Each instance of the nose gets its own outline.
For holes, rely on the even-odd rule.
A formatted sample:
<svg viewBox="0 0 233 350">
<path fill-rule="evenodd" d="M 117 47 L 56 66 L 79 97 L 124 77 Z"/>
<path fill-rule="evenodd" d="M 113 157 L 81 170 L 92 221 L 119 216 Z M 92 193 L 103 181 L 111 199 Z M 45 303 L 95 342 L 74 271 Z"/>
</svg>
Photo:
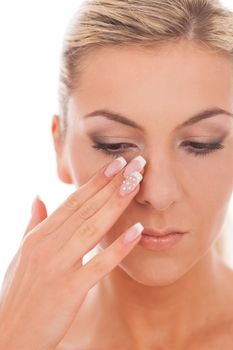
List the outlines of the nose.
<svg viewBox="0 0 233 350">
<path fill-rule="evenodd" d="M 178 179 L 177 172 L 174 167 L 169 161 L 164 160 L 162 161 L 153 163 L 149 162 L 145 168 L 141 172 L 143 179 L 140 185 L 140 190 L 134 199 L 141 204 L 145 204 L 149 205 L 155 209 L 159 211 L 163 211 L 169 208 L 171 204 L 178 201 L 181 195 L 181 191 Z"/>
</svg>

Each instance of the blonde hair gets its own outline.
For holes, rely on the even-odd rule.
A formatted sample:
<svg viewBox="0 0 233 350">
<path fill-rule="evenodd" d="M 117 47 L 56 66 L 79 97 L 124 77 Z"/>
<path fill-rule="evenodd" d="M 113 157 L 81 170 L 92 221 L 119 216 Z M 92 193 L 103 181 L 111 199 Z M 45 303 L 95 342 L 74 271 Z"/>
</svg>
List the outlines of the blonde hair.
<svg viewBox="0 0 233 350">
<path fill-rule="evenodd" d="M 59 115 L 63 139 L 65 139 L 67 127 L 67 107 L 70 95 L 79 87 L 82 72 L 85 68 L 85 57 L 92 51 L 101 47 L 134 45 L 141 47 L 159 48 L 163 43 L 176 42 L 182 39 L 194 41 L 204 48 L 224 55 L 233 58 L 233 12 L 226 8 L 218 0 L 87 0 L 82 2 L 77 11 L 72 18 L 67 28 L 62 49 L 59 82 Z M 218 241 L 217 246 L 219 253 L 223 256 L 223 243 Z"/>
</svg>

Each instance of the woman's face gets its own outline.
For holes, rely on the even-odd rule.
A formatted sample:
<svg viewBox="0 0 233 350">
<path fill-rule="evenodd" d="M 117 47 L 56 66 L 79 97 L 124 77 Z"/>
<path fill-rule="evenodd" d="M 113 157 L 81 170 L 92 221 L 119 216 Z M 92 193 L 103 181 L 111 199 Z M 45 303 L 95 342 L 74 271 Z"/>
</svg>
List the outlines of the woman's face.
<svg viewBox="0 0 233 350">
<path fill-rule="evenodd" d="M 122 155 L 128 161 L 141 154 L 147 161 L 140 190 L 119 219 L 98 245 L 104 249 L 130 226 L 139 221 L 146 227 L 159 228 L 174 226 L 182 231 L 189 231 L 178 244 L 167 250 L 157 252 L 149 250 L 137 245 L 119 265 L 127 274 L 142 284 L 154 286 L 170 284 L 181 277 L 210 250 L 219 234 L 224 220 L 233 189 L 233 117 L 221 113 L 180 127 L 187 120 L 204 110 L 218 108 L 233 113 L 233 96 L 232 65 L 225 57 L 209 53 L 190 43 L 182 42 L 178 44 L 171 44 L 158 49 L 139 49 L 135 47 L 116 48 L 103 48 L 91 53 L 86 59 L 78 90 L 71 97 L 69 102 L 67 139 L 57 156 L 60 171 L 59 176 L 64 179 L 64 173 L 69 174 L 70 181 L 78 187 L 88 181 L 98 169 L 115 157 Z M 90 117 L 85 116 L 98 110 L 105 110 L 123 116 L 129 120 L 128 124 L 106 118 L 99 112 Z M 216 143 L 220 148 L 205 149 L 191 143 Z M 98 149 L 101 144 L 110 144 L 106 150 Z M 53 123 L 53 135 L 57 131 L 55 117 Z M 55 144 L 59 143 L 54 136 Z"/>
</svg>

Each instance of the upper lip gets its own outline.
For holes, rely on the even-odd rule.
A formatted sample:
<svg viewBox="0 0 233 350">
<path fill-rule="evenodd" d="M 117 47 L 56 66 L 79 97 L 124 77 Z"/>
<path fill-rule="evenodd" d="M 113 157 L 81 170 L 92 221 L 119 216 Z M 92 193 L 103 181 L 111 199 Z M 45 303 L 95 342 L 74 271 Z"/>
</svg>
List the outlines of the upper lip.
<svg viewBox="0 0 233 350">
<path fill-rule="evenodd" d="M 167 235 L 173 233 L 185 233 L 188 231 L 181 230 L 174 227 L 168 227 L 168 228 L 161 230 L 149 228 L 144 228 L 144 229 L 142 233 L 143 234 L 154 236 L 162 236 Z"/>
</svg>

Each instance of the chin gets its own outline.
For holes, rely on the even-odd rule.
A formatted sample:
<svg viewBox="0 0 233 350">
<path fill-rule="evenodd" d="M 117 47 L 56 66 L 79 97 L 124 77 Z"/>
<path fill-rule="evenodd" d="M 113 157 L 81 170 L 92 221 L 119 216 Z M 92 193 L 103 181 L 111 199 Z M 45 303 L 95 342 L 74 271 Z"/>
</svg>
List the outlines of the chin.
<svg viewBox="0 0 233 350">
<path fill-rule="evenodd" d="M 173 267 L 169 268 L 168 265 L 166 268 L 160 269 L 153 269 L 153 267 L 152 266 L 149 270 L 148 267 L 144 268 L 141 265 L 140 267 L 136 266 L 131 267 L 126 264 L 122 263 L 118 265 L 128 276 L 137 282 L 146 286 L 160 287 L 164 286 L 168 286 L 173 284 L 182 277 L 185 273 L 185 271 L 182 272 Z"/>
<path fill-rule="evenodd" d="M 160 287 L 164 286 L 168 286 L 173 284 L 186 275 L 191 271 L 192 267 L 198 262 L 198 258 L 191 260 L 189 255 L 189 259 L 185 261 L 184 257 L 164 256 L 161 255 L 156 257 L 156 258 L 149 255 L 139 258 L 138 254 L 134 256 L 132 252 L 122 260 L 118 267 L 126 273 L 130 277 L 137 282 L 146 286 Z"/>
</svg>

